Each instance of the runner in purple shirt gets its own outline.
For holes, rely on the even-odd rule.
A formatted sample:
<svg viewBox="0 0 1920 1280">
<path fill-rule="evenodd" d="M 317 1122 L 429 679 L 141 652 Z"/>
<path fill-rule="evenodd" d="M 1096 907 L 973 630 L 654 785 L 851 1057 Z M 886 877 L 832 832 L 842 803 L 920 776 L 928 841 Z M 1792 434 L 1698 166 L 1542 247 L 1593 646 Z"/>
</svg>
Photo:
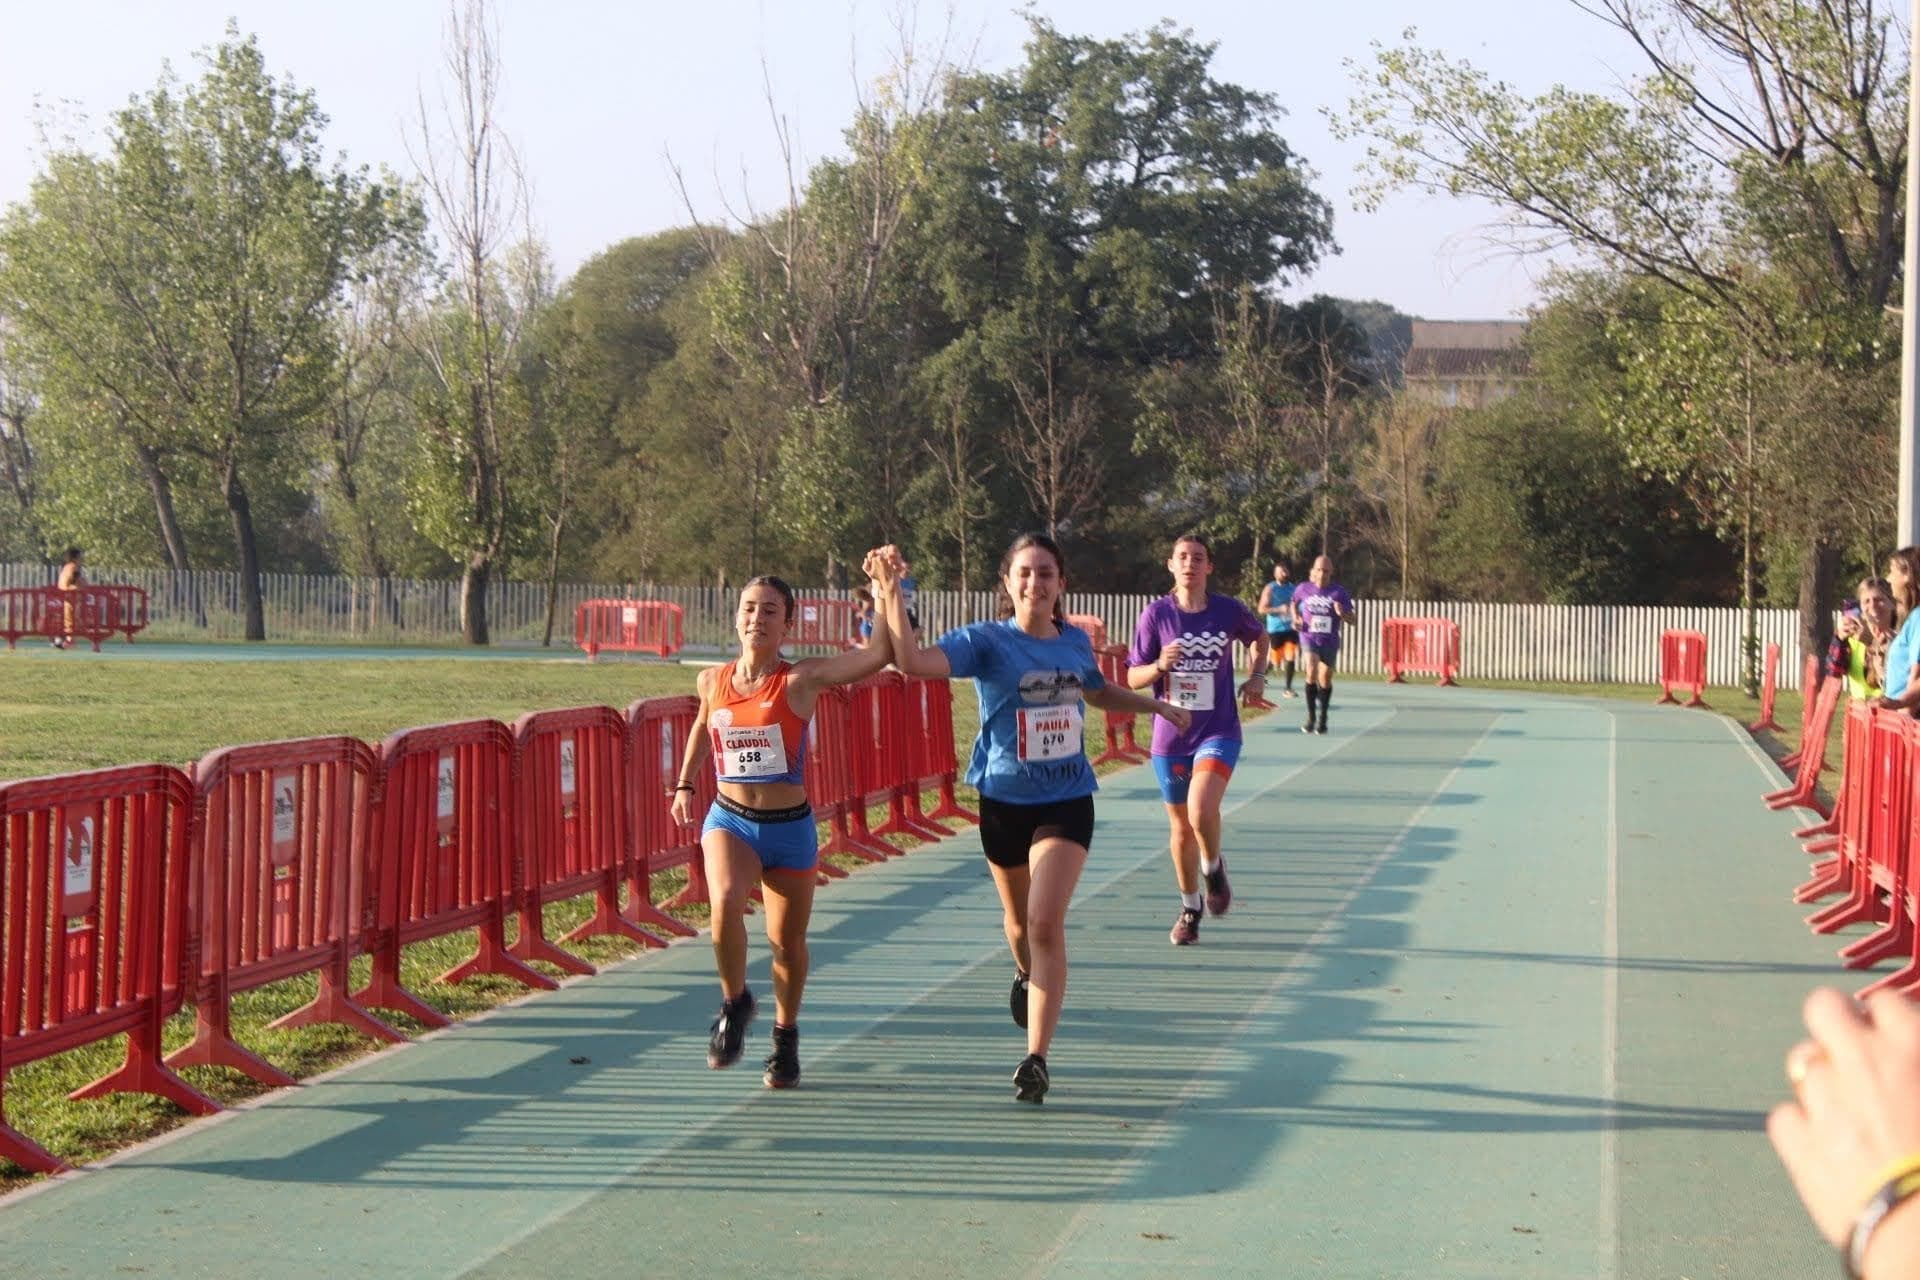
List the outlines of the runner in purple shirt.
<svg viewBox="0 0 1920 1280">
<path fill-rule="evenodd" d="M 1326 734 L 1333 675 L 1344 627 L 1355 620 L 1354 602 L 1345 588 L 1334 582 L 1334 566 L 1331 558 L 1323 554 L 1315 559 L 1308 582 L 1295 589 L 1293 603 L 1305 656 L 1307 716 L 1302 732 Z"/>
<path fill-rule="evenodd" d="M 1242 601 L 1206 590 L 1212 564 L 1206 542 L 1191 532 L 1177 538 L 1167 565 L 1175 583 L 1171 594 L 1153 601 L 1141 614 L 1129 655 L 1129 684 L 1136 689 L 1154 685 L 1163 699 L 1192 713 L 1185 731 L 1156 718 L 1151 754 L 1169 817 L 1171 853 L 1182 904 L 1169 938 L 1176 946 L 1196 943 L 1203 906 L 1215 916 L 1226 914 L 1232 899 L 1221 853 L 1221 803 L 1241 747 L 1241 731 L 1234 679 L 1234 643 L 1245 643 L 1253 649 L 1252 670 L 1240 694 L 1262 690 L 1270 653 L 1266 630 Z"/>
</svg>

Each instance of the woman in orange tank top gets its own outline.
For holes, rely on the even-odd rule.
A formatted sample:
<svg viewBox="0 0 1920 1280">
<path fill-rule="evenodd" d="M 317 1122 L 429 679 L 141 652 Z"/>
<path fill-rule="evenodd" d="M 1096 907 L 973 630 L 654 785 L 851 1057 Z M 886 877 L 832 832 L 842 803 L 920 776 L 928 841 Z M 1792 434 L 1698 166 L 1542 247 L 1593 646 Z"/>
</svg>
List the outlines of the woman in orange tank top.
<svg viewBox="0 0 1920 1280">
<path fill-rule="evenodd" d="M 671 813 L 681 825 L 693 821 L 693 779 L 711 754 L 719 798 L 706 817 L 701 844 L 711 900 L 711 931 L 724 1001 L 710 1031 L 708 1065 L 718 1070 L 738 1062 L 756 1003 L 746 981 L 747 936 L 744 918 L 748 896 L 757 885 L 763 890 L 776 1010 L 772 1054 L 765 1060 L 765 1085 L 791 1089 L 799 1080 L 797 1017 L 808 969 L 807 931 L 817 876 L 817 833 L 804 782 L 807 729 L 821 690 L 855 682 L 881 670 L 893 656 L 887 636 L 879 628 L 868 647 L 826 657 L 787 662 L 779 653 L 794 620 L 794 591 L 778 577 L 755 577 L 742 590 L 736 620 L 741 655 L 731 663 L 699 673 L 700 705 L 676 784 Z M 876 597 L 899 589 L 883 562 L 873 587 Z"/>
</svg>

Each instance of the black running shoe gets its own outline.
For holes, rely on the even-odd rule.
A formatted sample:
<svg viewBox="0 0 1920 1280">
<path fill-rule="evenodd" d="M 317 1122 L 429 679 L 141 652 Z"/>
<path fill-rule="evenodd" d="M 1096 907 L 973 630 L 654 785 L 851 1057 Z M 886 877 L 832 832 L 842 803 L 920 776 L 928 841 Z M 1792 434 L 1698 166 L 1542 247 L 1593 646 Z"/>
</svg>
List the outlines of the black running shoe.
<svg viewBox="0 0 1920 1280">
<path fill-rule="evenodd" d="M 1301 730 L 1304 734 L 1313 734 L 1315 731 L 1315 722 L 1312 716 L 1309 716 Z"/>
<path fill-rule="evenodd" d="M 743 988 L 739 996 L 725 1002 L 710 1029 L 708 1064 L 711 1069 L 721 1069 L 734 1065 L 742 1055 L 747 1028 L 756 1013 L 756 1004 L 750 989 Z"/>
<path fill-rule="evenodd" d="M 1232 894 L 1225 870 L 1224 859 L 1220 859 L 1213 872 L 1203 874 L 1205 889 L 1205 903 L 1208 914 L 1218 917 L 1228 913 L 1232 900 Z"/>
<path fill-rule="evenodd" d="M 1314 731 L 1320 735 L 1324 735 L 1328 733 L 1327 721 L 1324 715 L 1317 721 L 1317 726 Z"/>
<path fill-rule="evenodd" d="M 798 1027 L 783 1027 L 776 1024 L 773 1030 L 773 1052 L 765 1060 L 764 1084 L 770 1089 L 789 1089 L 798 1086 L 801 1072 L 798 1051 Z"/>
<path fill-rule="evenodd" d="M 1010 994 L 1010 1009 L 1013 1021 L 1018 1028 L 1025 1029 L 1028 1024 L 1028 993 L 1030 982 L 1027 974 L 1016 971 Z"/>
<path fill-rule="evenodd" d="M 1018 1066 L 1013 1076 L 1016 1089 L 1015 1098 L 1019 1101 L 1041 1104 L 1050 1084 L 1049 1074 L 1045 1058 L 1037 1054 L 1029 1054 Z"/>
<path fill-rule="evenodd" d="M 1170 940 L 1173 945 L 1180 946 L 1192 945 L 1198 941 L 1199 933 L 1199 924 L 1202 917 L 1202 911 L 1187 908 L 1183 906 L 1170 933 Z"/>
</svg>

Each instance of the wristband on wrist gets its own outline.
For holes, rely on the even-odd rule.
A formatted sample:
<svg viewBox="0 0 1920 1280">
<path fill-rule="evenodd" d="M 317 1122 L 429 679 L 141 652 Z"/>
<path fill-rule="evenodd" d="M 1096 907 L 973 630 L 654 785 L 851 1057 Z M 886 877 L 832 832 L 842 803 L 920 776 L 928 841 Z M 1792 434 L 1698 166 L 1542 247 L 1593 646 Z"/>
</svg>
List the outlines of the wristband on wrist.
<svg viewBox="0 0 1920 1280">
<path fill-rule="evenodd" d="M 695 791 L 696 787 L 692 784 L 687 782 L 679 782 L 673 789 L 675 793 L 682 791 Z"/>
<path fill-rule="evenodd" d="M 1841 1251 L 1843 1268 L 1850 1280 L 1863 1280 L 1865 1259 L 1873 1234 L 1892 1210 L 1920 1191 L 1920 1152 L 1888 1166 L 1856 1218 L 1847 1242 Z"/>
</svg>

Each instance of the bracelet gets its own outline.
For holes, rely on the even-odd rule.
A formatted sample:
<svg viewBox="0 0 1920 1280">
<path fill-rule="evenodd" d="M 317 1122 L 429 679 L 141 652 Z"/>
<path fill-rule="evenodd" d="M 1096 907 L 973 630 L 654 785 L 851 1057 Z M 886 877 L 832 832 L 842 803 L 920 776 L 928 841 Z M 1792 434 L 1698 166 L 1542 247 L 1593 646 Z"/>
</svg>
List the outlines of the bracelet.
<svg viewBox="0 0 1920 1280">
<path fill-rule="evenodd" d="M 685 782 L 680 782 L 673 788 L 675 794 L 681 791 L 696 791 L 697 789 L 693 784 Z"/>
<path fill-rule="evenodd" d="M 1920 1154 L 1916 1154 L 1889 1166 L 1857 1217 L 1842 1252 L 1843 1269 L 1850 1280 L 1863 1280 L 1865 1259 L 1873 1234 L 1892 1210 L 1920 1190 Z"/>
</svg>

